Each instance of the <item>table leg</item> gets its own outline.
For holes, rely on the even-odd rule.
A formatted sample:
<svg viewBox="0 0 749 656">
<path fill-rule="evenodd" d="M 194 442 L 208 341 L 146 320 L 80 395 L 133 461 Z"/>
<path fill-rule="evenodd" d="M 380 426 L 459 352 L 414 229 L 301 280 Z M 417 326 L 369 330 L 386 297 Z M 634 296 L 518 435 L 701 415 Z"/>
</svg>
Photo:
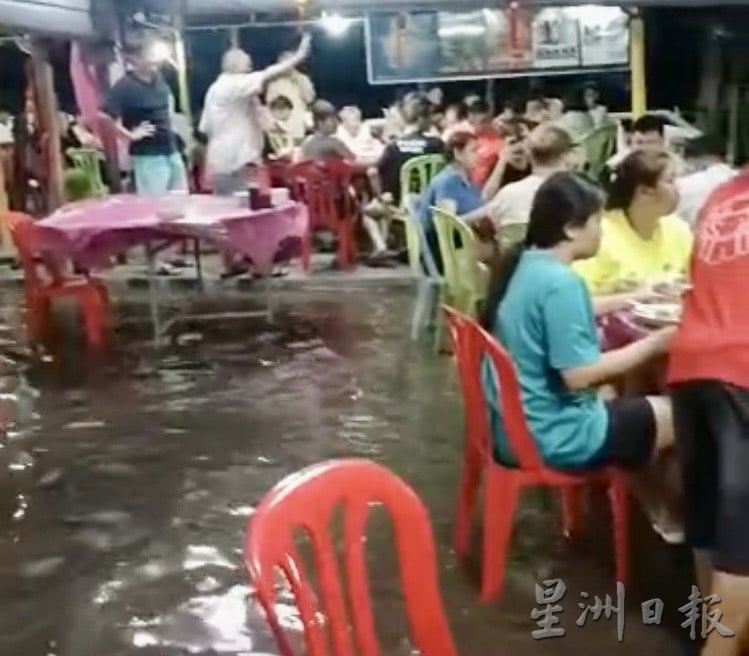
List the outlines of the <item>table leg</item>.
<svg viewBox="0 0 749 656">
<path fill-rule="evenodd" d="M 154 345 L 158 347 L 160 340 L 161 332 L 159 316 L 157 283 L 156 282 L 155 257 L 154 250 L 150 241 L 147 241 L 145 247 L 148 268 L 149 286 L 149 301 L 154 340 Z"/>
<path fill-rule="evenodd" d="M 268 274 L 267 276 L 264 276 L 264 282 L 266 299 L 267 315 L 267 320 L 272 323 L 274 316 L 274 309 L 273 286 L 273 279 L 272 275 Z"/>
<path fill-rule="evenodd" d="M 194 256 L 197 276 L 198 288 L 200 292 L 204 291 L 204 285 L 202 267 L 201 253 L 200 248 L 200 241 L 196 238 L 193 243 L 194 243 Z"/>
</svg>

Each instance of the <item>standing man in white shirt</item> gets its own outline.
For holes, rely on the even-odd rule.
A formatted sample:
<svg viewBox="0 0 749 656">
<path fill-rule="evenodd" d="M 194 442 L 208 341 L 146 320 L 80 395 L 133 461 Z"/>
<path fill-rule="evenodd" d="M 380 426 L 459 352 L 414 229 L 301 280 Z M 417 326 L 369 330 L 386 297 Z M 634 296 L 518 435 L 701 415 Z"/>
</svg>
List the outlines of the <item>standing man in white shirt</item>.
<svg viewBox="0 0 749 656">
<path fill-rule="evenodd" d="M 695 228 L 700 213 L 707 200 L 716 188 L 735 176 L 738 172 L 725 162 L 725 147 L 719 138 L 707 135 L 702 135 L 687 141 L 684 153 L 688 174 L 677 178 L 676 184 L 679 195 L 679 203 L 675 213 Z"/>
<path fill-rule="evenodd" d="M 264 141 L 260 96 L 269 82 L 291 71 L 307 57 L 310 51 L 311 38 L 305 34 L 297 51 L 290 57 L 261 71 L 253 72 L 251 57 L 241 49 L 232 49 L 224 55 L 221 73 L 206 94 L 199 130 L 208 137 L 206 162 L 209 177 L 215 194 L 228 195 L 247 188 L 249 180 L 249 167 L 261 163 Z"/>
</svg>

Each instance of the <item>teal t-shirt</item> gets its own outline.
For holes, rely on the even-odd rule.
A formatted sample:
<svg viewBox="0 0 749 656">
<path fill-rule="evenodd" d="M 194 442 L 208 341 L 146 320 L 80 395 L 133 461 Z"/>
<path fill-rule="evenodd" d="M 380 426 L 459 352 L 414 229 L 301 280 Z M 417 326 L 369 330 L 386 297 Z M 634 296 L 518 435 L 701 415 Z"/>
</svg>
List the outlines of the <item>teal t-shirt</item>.
<svg viewBox="0 0 749 656">
<path fill-rule="evenodd" d="M 495 325 L 495 334 L 513 358 L 519 378 L 523 403 L 531 432 L 547 465 L 558 468 L 574 468 L 586 465 L 598 454 L 604 442 L 608 426 L 608 418 L 605 407 L 596 390 L 573 392 L 568 391 L 561 376 L 562 371 L 592 364 L 601 357 L 595 317 L 590 296 L 584 282 L 574 270 L 547 251 L 533 249 L 523 253 L 505 296 L 498 309 Z M 484 372 L 484 386 L 490 408 L 497 454 L 503 462 L 514 463 L 501 418 L 502 411 L 498 404 L 496 375 L 493 366 L 487 361 Z"/>
</svg>

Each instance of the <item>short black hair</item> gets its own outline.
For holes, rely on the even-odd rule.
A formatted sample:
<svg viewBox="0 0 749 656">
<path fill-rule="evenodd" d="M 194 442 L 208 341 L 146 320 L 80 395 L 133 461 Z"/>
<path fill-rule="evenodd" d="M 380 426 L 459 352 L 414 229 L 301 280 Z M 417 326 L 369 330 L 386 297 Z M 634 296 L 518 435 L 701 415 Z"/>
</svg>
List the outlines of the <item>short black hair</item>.
<svg viewBox="0 0 749 656">
<path fill-rule="evenodd" d="M 283 109 L 292 110 L 293 108 L 293 104 L 287 96 L 283 95 L 279 95 L 272 100 L 269 105 L 270 109 L 283 110 Z"/>
<path fill-rule="evenodd" d="M 685 146 L 684 155 L 686 159 L 710 156 L 717 157 L 723 159 L 726 155 L 726 146 L 725 141 L 714 134 L 704 134 L 687 140 Z"/>
<path fill-rule="evenodd" d="M 468 114 L 487 114 L 491 112 L 489 105 L 486 100 L 479 98 L 472 101 L 468 106 L 467 110 Z"/>
<path fill-rule="evenodd" d="M 633 122 L 632 131 L 642 134 L 656 132 L 662 137 L 664 134 L 665 121 L 662 117 L 652 114 L 645 114 Z"/>
<path fill-rule="evenodd" d="M 430 119 L 433 107 L 427 95 L 418 91 L 409 95 L 404 102 L 404 118 L 409 123 L 423 122 Z"/>
<path fill-rule="evenodd" d="M 315 126 L 316 126 L 331 118 L 337 119 L 337 113 L 333 104 L 325 100 L 319 99 L 313 104 L 311 110 Z"/>
</svg>

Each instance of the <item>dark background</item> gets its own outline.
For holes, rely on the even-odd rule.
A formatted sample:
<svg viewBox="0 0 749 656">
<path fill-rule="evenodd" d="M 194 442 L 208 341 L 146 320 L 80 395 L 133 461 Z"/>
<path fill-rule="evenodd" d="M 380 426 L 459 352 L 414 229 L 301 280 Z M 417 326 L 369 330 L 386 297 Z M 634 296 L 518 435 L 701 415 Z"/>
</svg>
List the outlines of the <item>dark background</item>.
<svg viewBox="0 0 749 656">
<path fill-rule="evenodd" d="M 646 15 L 648 50 L 648 87 L 650 108 L 693 108 L 698 89 L 703 33 L 707 21 L 720 17 L 728 24 L 749 24 L 749 10 L 650 9 Z M 362 24 L 356 24 L 342 38 L 334 38 L 316 28 L 312 55 L 305 66 L 315 85 L 319 96 L 329 100 L 338 106 L 356 104 L 363 108 L 366 116 L 379 116 L 381 108 L 391 103 L 399 87 L 389 85 L 375 86 L 367 84 L 363 30 Z M 571 75 L 516 79 L 496 79 L 495 96 L 498 101 L 527 96 L 532 86 L 542 85 L 546 92 L 563 97 L 566 91 L 586 81 L 595 80 L 601 89 L 606 102 L 612 110 L 627 110 L 629 101 L 628 75 L 624 72 L 598 75 Z M 188 31 L 187 40 L 191 98 L 196 116 L 200 109 L 205 91 L 218 73 L 221 55 L 230 44 L 226 30 Z M 240 33 L 240 43 L 252 56 L 257 68 L 273 63 L 280 52 L 294 48 L 300 36 L 296 28 L 269 27 L 265 28 L 243 28 Z M 22 101 L 24 55 L 13 44 L 0 48 L 0 110 L 17 111 Z M 61 108 L 71 112 L 75 110 L 68 72 L 68 45 L 61 42 L 53 47 L 52 56 Z M 470 93 L 484 94 L 485 82 L 442 83 L 448 101 L 458 100 Z"/>
</svg>

